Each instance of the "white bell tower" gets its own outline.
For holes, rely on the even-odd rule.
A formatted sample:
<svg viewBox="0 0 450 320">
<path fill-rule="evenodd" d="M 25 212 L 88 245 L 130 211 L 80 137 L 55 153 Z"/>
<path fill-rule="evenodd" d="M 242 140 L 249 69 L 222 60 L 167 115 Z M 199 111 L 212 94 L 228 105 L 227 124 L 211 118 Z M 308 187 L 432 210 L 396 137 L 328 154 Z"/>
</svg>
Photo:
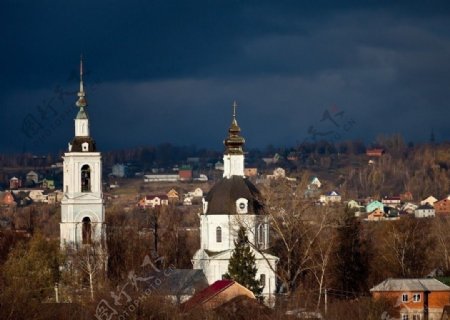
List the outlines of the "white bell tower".
<svg viewBox="0 0 450 320">
<path fill-rule="evenodd" d="M 68 150 L 63 156 L 64 164 L 63 182 L 64 194 L 61 205 L 60 242 L 62 248 L 70 247 L 75 249 L 83 245 L 98 243 L 103 247 L 104 243 L 105 229 L 105 214 L 102 187 L 102 165 L 100 152 L 97 152 L 95 142 L 90 136 L 89 129 L 89 120 L 86 110 L 87 104 L 83 84 L 83 63 L 81 59 L 80 64 L 80 88 L 76 105 L 80 109 L 75 119 L 75 138 L 69 143 Z"/>
<path fill-rule="evenodd" d="M 240 135 L 240 128 L 238 125 L 236 118 L 236 110 L 237 104 L 235 100 L 233 103 L 233 119 L 231 125 L 229 129 L 229 136 L 224 140 L 224 144 L 226 148 L 223 159 L 224 163 L 224 170 L 223 177 L 228 179 L 233 176 L 239 176 L 244 177 L 244 153 L 242 147 L 245 143 L 245 139 Z"/>
</svg>

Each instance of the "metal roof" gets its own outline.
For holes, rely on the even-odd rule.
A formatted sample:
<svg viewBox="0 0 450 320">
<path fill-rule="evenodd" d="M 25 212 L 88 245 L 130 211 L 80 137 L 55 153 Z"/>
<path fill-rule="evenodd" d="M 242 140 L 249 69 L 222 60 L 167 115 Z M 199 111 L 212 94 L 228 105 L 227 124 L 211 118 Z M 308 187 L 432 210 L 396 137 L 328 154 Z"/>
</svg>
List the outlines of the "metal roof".
<svg viewBox="0 0 450 320">
<path fill-rule="evenodd" d="M 410 279 L 390 279 L 385 280 L 371 289 L 370 292 L 391 291 L 450 291 L 450 287 L 441 282 L 437 280 L 432 278 Z"/>
<path fill-rule="evenodd" d="M 213 186 L 204 199 L 208 202 L 207 215 L 213 215 L 217 214 L 232 215 L 237 214 L 236 201 L 240 198 L 244 198 L 248 200 L 248 214 L 264 214 L 264 209 L 262 196 L 257 188 L 246 178 L 239 176 L 233 176 L 229 178 L 223 178 Z"/>
</svg>

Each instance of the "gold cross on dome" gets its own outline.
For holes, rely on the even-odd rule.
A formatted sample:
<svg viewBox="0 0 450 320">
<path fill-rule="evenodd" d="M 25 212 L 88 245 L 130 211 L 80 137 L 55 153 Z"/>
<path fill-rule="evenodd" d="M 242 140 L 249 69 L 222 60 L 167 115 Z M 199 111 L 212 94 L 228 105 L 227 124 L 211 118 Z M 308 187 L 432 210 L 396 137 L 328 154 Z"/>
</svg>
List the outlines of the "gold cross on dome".
<svg viewBox="0 0 450 320">
<path fill-rule="evenodd" d="M 233 117 L 237 116 L 236 115 L 236 109 L 238 105 L 236 101 L 234 100 L 232 107 L 233 105 Z"/>
</svg>

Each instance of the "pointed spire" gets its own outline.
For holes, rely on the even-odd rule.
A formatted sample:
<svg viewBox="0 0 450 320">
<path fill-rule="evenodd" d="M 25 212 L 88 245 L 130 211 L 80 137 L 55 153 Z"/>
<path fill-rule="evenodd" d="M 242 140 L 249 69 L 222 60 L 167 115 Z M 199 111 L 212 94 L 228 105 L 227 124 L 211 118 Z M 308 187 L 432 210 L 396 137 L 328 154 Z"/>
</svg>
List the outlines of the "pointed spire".
<svg viewBox="0 0 450 320">
<path fill-rule="evenodd" d="M 237 122 L 236 117 L 236 109 L 238 105 L 235 100 L 232 105 L 233 109 L 233 117 L 231 125 L 228 131 L 229 133 L 228 137 L 224 140 L 224 143 L 226 147 L 225 153 L 228 154 L 243 154 L 243 150 L 242 147 L 245 143 L 245 139 L 239 135 L 241 130 Z"/>
<path fill-rule="evenodd" d="M 76 106 L 83 108 L 87 106 L 87 102 L 85 97 L 86 95 L 84 91 L 83 76 L 83 57 L 81 54 L 80 59 L 80 88 L 78 94 L 77 93 L 78 99 L 76 103 Z"/>
<path fill-rule="evenodd" d="M 81 53 L 80 58 L 80 93 L 84 94 L 83 76 L 83 57 Z"/>
</svg>

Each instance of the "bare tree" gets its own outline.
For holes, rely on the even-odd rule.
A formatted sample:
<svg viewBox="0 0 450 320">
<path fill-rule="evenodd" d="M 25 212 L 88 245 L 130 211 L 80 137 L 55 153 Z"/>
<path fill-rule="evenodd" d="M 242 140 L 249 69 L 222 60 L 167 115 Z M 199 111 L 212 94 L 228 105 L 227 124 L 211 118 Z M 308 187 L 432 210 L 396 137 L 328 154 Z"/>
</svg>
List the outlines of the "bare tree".
<svg viewBox="0 0 450 320">
<path fill-rule="evenodd" d="M 97 243 L 92 243 L 94 244 L 85 245 L 80 249 L 75 252 L 72 252 L 70 256 L 73 262 L 73 265 L 76 271 L 80 272 L 81 279 L 82 283 L 87 277 L 87 280 L 89 285 L 90 297 L 93 302 L 94 299 L 95 287 L 98 283 L 99 277 L 105 273 L 106 269 L 105 270 L 107 256 L 105 250 Z"/>
<path fill-rule="evenodd" d="M 387 268 L 390 268 L 393 276 L 412 277 L 422 277 L 433 268 L 433 264 L 430 263 L 432 256 L 431 248 L 433 248 L 435 243 L 435 237 L 431 233 L 431 221 L 427 219 L 415 219 L 412 217 L 386 224 L 387 229 L 384 239 L 384 245 L 379 248 L 379 252 L 384 260 Z"/>
<path fill-rule="evenodd" d="M 326 280 L 326 275 L 330 266 L 330 262 L 332 255 L 333 249 L 335 244 L 334 242 L 336 238 L 335 232 L 328 232 L 322 236 L 316 244 L 314 252 L 312 256 L 312 266 L 310 270 L 314 277 L 317 283 L 318 287 L 318 295 L 316 308 L 319 309 L 322 302 L 322 298 L 327 281 Z"/>
<path fill-rule="evenodd" d="M 443 268 L 445 273 L 449 275 L 450 269 L 450 232 L 449 234 L 450 226 L 450 221 L 448 217 L 444 216 L 437 216 L 433 221 L 433 233 L 436 238 L 436 257 L 439 257 L 438 261 L 439 267 Z"/>
<path fill-rule="evenodd" d="M 271 227 L 273 235 L 272 245 L 272 250 L 280 257 L 280 261 L 277 266 L 277 275 L 283 286 L 283 289 L 289 294 L 299 286 L 302 279 L 307 273 L 317 268 L 318 259 L 313 257 L 317 254 L 315 249 L 323 250 L 322 255 L 322 262 L 328 265 L 327 250 L 323 247 L 318 247 L 318 243 L 326 233 L 331 231 L 335 224 L 333 216 L 334 208 L 323 206 L 318 206 L 311 200 L 304 197 L 307 183 L 306 177 L 303 177 L 299 184 L 293 184 L 287 181 L 279 181 L 265 190 L 267 212 L 270 218 Z M 324 271 L 327 268 L 322 265 Z"/>
</svg>

